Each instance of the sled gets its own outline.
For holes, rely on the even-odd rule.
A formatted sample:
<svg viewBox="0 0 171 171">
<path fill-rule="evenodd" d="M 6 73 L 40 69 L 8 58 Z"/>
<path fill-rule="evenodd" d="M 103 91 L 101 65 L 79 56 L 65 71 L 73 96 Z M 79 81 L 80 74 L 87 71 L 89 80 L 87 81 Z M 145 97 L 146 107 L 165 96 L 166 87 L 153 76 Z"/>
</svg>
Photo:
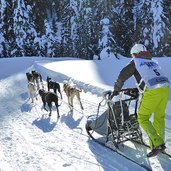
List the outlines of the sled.
<svg viewBox="0 0 171 171">
<path fill-rule="evenodd" d="M 99 103 L 98 110 L 96 115 L 92 115 L 88 117 L 85 127 L 88 134 L 92 139 L 106 145 L 110 145 L 112 142 L 112 147 L 113 145 L 116 149 L 119 147 L 118 145 L 123 143 L 127 141 L 135 141 L 141 143 L 139 144 L 144 144 L 142 137 L 142 133 L 137 120 L 137 110 L 139 99 L 139 93 L 137 88 L 126 88 L 128 89 L 123 89 L 120 91 L 118 96 L 114 96 L 114 98 L 112 98 L 112 91 L 107 91 L 103 93 L 103 98 L 101 102 Z M 105 105 L 106 105 L 106 109 L 104 112 L 100 113 L 100 108 Z"/>
<path fill-rule="evenodd" d="M 115 152 L 130 161 L 145 169 L 146 170 L 151 171 L 157 167 L 164 166 L 165 170 L 170 169 L 170 163 L 171 155 L 165 152 L 160 153 L 157 158 L 147 158 L 146 156 L 150 150 L 151 150 L 149 146 L 144 143 L 142 136 L 142 132 L 137 120 L 137 112 L 139 101 L 139 93 L 137 88 L 130 88 L 126 89 L 122 89 L 119 94 L 120 95 L 112 97 L 112 91 L 107 91 L 103 93 L 103 98 L 98 107 L 97 114 L 89 116 L 86 123 L 85 127 L 88 134 L 90 138 L 99 144 Z M 105 108 L 102 111 L 101 108 Z M 161 163 L 162 160 L 162 165 Z"/>
</svg>

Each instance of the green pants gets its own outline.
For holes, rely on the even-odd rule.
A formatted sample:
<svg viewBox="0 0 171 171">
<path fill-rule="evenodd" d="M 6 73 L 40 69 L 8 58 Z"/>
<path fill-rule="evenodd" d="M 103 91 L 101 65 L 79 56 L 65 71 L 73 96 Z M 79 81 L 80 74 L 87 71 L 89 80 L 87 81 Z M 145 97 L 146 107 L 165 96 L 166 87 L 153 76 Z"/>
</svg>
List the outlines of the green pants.
<svg viewBox="0 0 171 171">
<path fill-rule="evenodd" d="M 150 147 L 153 148 L 165 143 L 165 111 L 168 100 L 170 93 L 170 87 L 163 87 L 161 88 L 157 88 L 152 90 L 148 90 L 148 89 L 144 92 L 140 105 L 138 113 L 138 121 L 141 127 L 142 127 L 149 137 Z M 153 122 L 150 121 L 150 119 L 153 113 L 154 113 L 154 115 Z"/>
</svg>

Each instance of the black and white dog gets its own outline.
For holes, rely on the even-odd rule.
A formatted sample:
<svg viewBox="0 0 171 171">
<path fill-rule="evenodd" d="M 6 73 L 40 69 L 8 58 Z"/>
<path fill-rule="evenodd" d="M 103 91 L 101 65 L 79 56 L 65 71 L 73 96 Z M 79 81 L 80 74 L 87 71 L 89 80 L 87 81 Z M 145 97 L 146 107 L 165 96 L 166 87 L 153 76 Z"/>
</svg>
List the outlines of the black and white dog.
<svg viewBox="0 0 171 171">
<path fill-rule="evenodd" d="M 40 88 L 40 84 L 39 86 L 40 82 L 43 89 L 44 88 L 41 74 L 38 72 L 34 70 L 31 71 L 33 72 L 31 72 L 33 76 L 35 82 L 37 86 L 38 91 Z"/>
<path fill-rule="evenodd" d="M 62 94 L 60 88 L 60 84 L 54 81 L 49 77 L 47 77 L 47 87 L 49 92 L 51 88 L 52 90 L 53 88 L 54 93 L 58 94 L 57 93 L 57 91 L 58 91 L 61 97 L 62 100 Z"/>
<path fill-rule="evenodd" d="M 38 86 L 37 87 L 37 90 L 41 89 L 40 88 L 40 82 L 43 89 L 44 88 L 41 74 L 34 70 L 30 71 L 32 72 L 28 72 L 26 73 L 27 81 L 30 82 L 30 81 L 34 83 L 34 85 Z"/>
<path fill-rule="evenodd" d="M 47 111 L 48 111 L 46 108 L 46 104 L 47 102 L 50 111 L 49 116 L 51 116 L 52 108 L 52 102 L 54 102 L 56 107 L 57 113 L 57 118 L 58 118 L 60 117 L 59 112 L 58 106 L 59 108 L 58 102 L 58 98 L 56 94 L 52 92 L 46 91 L 44 89 L 40 89 L 39 91 L 39 95 L 40 95 L 42 100 L 44 109 Z"/>
<path fill-rule="evenodd" d="M 33 73 L 28 72 L 26 73 L 27 81 L 30 82 L 34 82 L 34 78 L 32 74 Z"/>
</svg>

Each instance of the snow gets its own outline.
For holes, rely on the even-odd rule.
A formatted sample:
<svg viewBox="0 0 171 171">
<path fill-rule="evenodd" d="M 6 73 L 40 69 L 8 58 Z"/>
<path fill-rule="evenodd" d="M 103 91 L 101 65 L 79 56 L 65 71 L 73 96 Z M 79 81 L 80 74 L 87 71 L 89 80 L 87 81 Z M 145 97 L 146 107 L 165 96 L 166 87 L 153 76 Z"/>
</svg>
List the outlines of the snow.
<svg viewBox="0 0 171 171">
<path fill-rule="evenodd" d="M 117 59 L 112 57 L 107 58 L 104 60 L 95 60 L 93 61 L 70 58 L 53 58 L 19 57 L 17 58 L 6 58 L 0 59 L 0 66 L 1 70 L 0 75 L 0 133 L 0 171 L 54 171 L 58 170 L 63 171 L 114 171 L 120 170 L 124 171 L 133 170 L 145 170 L 130 161 L 92 141 L 88 136 L 85 130 L 85 124 L 88 116 L 97 113 L 98 104 L 102 99 L 102 93 L 106 90 L 113 90 L 113 84 L 123 66 L 127 64 L 130 59 L 126 58 Z M 77 100 L 74 100 L 74 109 L 72 114 L 67 104 L 67 100 L 62 87 L 63 101 L 60 100 L 61 105 L 59 108 L 61 118 L 57 121 L 55 109 L 53 107 L 52 117 L 48 118 L 48 113 L 42 107 L 42 103 L 39 95 L 37 95 L 38 100 L 33 103 L 28 99 L 27 88 L 27 82 L 25 73 L 33 69 L 35 69 L 43 75 L 45 89 L 47 89 L 46 78 L 48 75 L 61 84 L 61 88 L 64 81 L 71 81 L 77 86 L 83 89 L 81 95 L 81 99 L 83 104 L 84 110 L 82 111 Z M 164 159 L 157 157 L 148 160 L 144 155 L 145 151 L 138 151 L 136 148 L 133 153 L 128 152 L 129 157 L 139 156 L 142 162 L 146 162 L 154 170 L 169 170 L 171 167 L 170 159 Z M 170 97 L 166 110 L 166 140 L 167 152 L 171 155 L 171 99 Z M 171 58 L 162 58 L 158 59 L 167 77 L 171 80 L 171 71 L 170 67 Z M 130 79 L 125 83 L 124 87 L 134 87 L 134 79 Z M 144 139 L 147 139 L 146 135 L 144 133 Z M 122 150 L 128 150 L 126 148 Z"/>
</svg>

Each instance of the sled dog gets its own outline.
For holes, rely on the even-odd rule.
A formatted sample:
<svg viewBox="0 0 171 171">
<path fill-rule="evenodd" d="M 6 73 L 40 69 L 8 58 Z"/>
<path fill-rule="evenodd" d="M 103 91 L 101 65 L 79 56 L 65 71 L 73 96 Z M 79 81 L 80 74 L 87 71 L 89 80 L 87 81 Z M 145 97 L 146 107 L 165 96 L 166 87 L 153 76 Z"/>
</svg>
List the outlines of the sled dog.
<svg viewBox="0 0 171 171">
<path fill-rule="evenodd" d="M 58 98 L 56 94 L 52 92 L 46 91 L 44 89 L 40 89 L 39 92 L 39 96 L 40 94 L 43 103 L 43 107 L 47 112 L 48 110 L 46 108 L 46 104 L 47 102 L 50 111 L 49 116 L 51 116 L 52 110 L 52 102 L 54 102 L 56 107 L 57 112 L 57 116 L 58 118 L 60 117 L 59 112 L 58 105 L 59 107 L 58 102 Z"/>
<path fill-rule="evenodd" d="M 62 94 L 60 88 L 60 84 L 55 81 L 54 81 L 49 77 L 47 77 L 47 87 L 49 92 L 51 88 L 52 90 L 53 88 L 54 93 L 57 94 L 57 90 L 58 91 L 61 97 L 62 100 Z"/>
<path fill-rule="evenodd" d="M 30 82 L 34 82 L 34 79 L 32 73 L 28 72 L 26 73 L 27 81 Z"/>
<path fill-rule="evenodd" d="M 38 91 L 40 88 L 40 83 L 43 89 L 44 88 L 42 79 L 42 75 L 38 72 L 34 70 L 31 71 L 33 72 L 31 72 L 33 76 L 34 80 L 35 84 L 36 83 Z"/>
<path fill-rule="evenodd" d="M 32 72 L 27 72 L 26 75 L 28 83 L 30 81 L 34 83 L 34 85 L 38 86 L 37 87 L 37 90 L 41 89 L 40 88 L 40 82 L 42 86 L 42 88 L 44 88 L 41 74 L 34 70 L 30 71 Z"/>
<path fill-rule="evenodd" d="M 28 93 L 29 97 L 32 101 L 33 104 L 34 102 L 34 100 L 36 92 L 36 88 L 33 82 L 29 81 L 27 86 L 28 88 Z M 37 99 L 37 98 L 36 97 L 36 99 Z"/>
<path fill-rule="evenodd" d="M 75 96 L 76 96 L 80 104 L 81 109 L 83 110 L 83 106 L 81 102 L 80 96 L 80 92 L 82 92 L 82 90 L 74 87 L 68 84 L 69 83 L 64 83 L 63 85 L 63 89 L 66 94 L 66 95 L 68 99 L 68 103 L 72 110 L 73 110 L 73 100 Z"/>
</svg>

